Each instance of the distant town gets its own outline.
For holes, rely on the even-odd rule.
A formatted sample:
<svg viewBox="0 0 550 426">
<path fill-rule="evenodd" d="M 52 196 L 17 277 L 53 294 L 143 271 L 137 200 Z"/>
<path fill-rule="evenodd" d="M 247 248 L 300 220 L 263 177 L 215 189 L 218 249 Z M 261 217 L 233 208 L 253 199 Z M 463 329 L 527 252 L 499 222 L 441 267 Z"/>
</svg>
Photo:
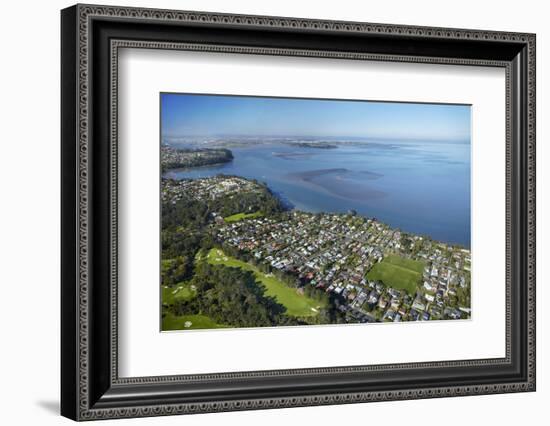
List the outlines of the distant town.
<svg viewBox="0 0 550 426">
<path fill-rule="evenodd" d="M 161 165 L 164 171 L 165 170 L 177 168 L 196 167 L 207 165 L 218 164 L 229 162 L 234 158 L 230 150 L 221 148 L 219 149 L 176 149 L 166 145 L 161 145 Z"/>
<path fill-rule="evenodd" d="M 162 219 L 162 330 L 239 327 L 335 324 L 469 319 L 471 314 L 471 254 L 468 249 L 394 229 L 375 218 L 359 216 L 353 209 L 347 213 L 311 213 L 285 207 L 264 183 L 237 176 L 218 175 L 206 178 L 176 180 L 163 177 L 161 189 Z M 160 153 L 163 170 L 232 161 L 230 149 L 181 149 L 163 146 Z M 225 285 L 213 282 L 216 275 Z"/>
</svg>

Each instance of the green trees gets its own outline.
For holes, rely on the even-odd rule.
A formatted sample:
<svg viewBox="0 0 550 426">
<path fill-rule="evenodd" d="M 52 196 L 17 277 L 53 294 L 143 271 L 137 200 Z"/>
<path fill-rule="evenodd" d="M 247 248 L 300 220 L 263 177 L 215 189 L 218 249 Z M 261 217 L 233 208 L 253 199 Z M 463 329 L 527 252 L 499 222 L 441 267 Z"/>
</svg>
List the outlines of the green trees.
<svg viewBox="0 0 550 426">
<path fill-rule="evenodd" d="M 307 285 L 303 287 L 304 295 L 315 300 L 319 302 L 320 305 L 328 306 L 329 300 L 328 294 L 323 291 L 315 288 L 315 287 L 311 285 Z"/>
<path fill-rule="evenodd" d="M 459 287 L 456 289 L 457 295 L 457 301 L 460 306 L 467 307 L 471 306 L 470 286 L 463 288 Z"/>
<path fill-rule="evenodd" d="M 162 204 L 161 208 L 162 218 L 162 230 L 169 230 L 173 228 L 187 228 L 196 229 L 202 227 L 208 222 L 211 211 L 212 211 L 206 203 L 195 200 L 191 198 L 185 198 L 174 204 L 167 202 Z"/>
<path fill-rule="evenodd" d="M 413 250 L 414 240 L 407 233 L 403 232 L 401 232 L 401 236 L 400 240 L 401 250 L 406 253 L 411 254 Z"/>
<path fill-rule="evenodd" d="M 197 252 L 201 248 L 207 251 L 214 246 L 214 239 L 208 231 L 208 226 L 212 221 L 214 212 L 224 217 L 245 211 L 257 211 L 263 214 L 272 214 L 280 212 L 284 209 L 279 200 L 263 185 L 259 185 L 257 191 L 241 193 L 237 196 L 229 196 L 212 199 L 197 200 L 184 194 L 176 203 L 163 202 L 161 208 L 161 247 L 163 260 L 179 258 L 180 270 L 170 269 L 163 270 L 162 281 L 164 285 L 172 285 L 180 281 L 182 276 L 188 279 L 193 275 L 193 261 Z"/>
<path fill-rule="evenodd" d="M 161 270 L 163 285 L 172 286 L 182 281 L 186 280 L 190 278 L 192 274 L 192 261 L 186 256 L 178 256 L 174 258 L 167 260 L 163 262 Z"/>
<path fill-rule="evenodd" d="M 256 281 L 253 273 L 239 268 L 234 268 L 218 265 L 211 265 L 206 262 L 201 262 L 197 267 L 191 283 L 195 286 L 198 297 L 188 301 L 184 301 L 175 306 L 175 314 L 180 315 L 189 315 L 198 314 L 207 316 L 217 323 L 240 327 L 250 327 L 283 325 L 292 325 L 297 321 L 285 316 L 285 307 L 277 302 L 274 298 L 265 295 L 265 289 L 262 284 Z"/>
<path fill-rule="evenodd" d="M 231 194 L 213 199 L 203 199 L 199 200 L 186 196 L 186 194 L 181 194 L 181 199 L 174 204 L 167 202 L 162 203 L 162 228 L 167 229 L 174 226 L 188 228 L 199 228 L 207 224 L 212 218 L 212 213 L 216 213 L 224 217 L 230 216 L 239 213 L 257 212 L 262 215 L 272 215 L 283 211 L 284 207 L 280 201 L 268 188 L 263 185 L 258 185 L 256 190 L 251 192 L 242 192 L 235 196 L 235 194 Z"/>
<path fill-rule="evenodd" d="M 265 295 L 265 290 L 261 283 L 256 282 L 253 273 L 236 268 L 209 265 L 205 262 L 195 262 L 196 255 L 201 249 L 206 253 L 214 246 L 215 241 L 209 225 L 213 222 L 213 212 L 223 217 L 242 212 L 255 211 L 270 215 L 284 211 L 284 207 L 265 185 L 258 185 L 258 191 L 241 193 L 237 196 L 231 195 L 214 199 L 206 199 L 198 200 L 184 194 L 176 203 L 164 202 L 161 207 L 161 234 L 162 266 L 161 271 L 162 285 L 172 287 L 184 280 L 196 287 L 196 297 L 174 303 L 163 307 L 163 315 L 204 315 L 216 323 L 239 327 L 250 327 L 284 325 L 296 325 L 299 321 L 285 315 L 285 307 L 276 302 L 274 298 Z M 225 247 L 229 252 L 238 251 L 232 247 Z M 246 254 L 246 260 L 250 260 L 250 254 Z"/>
</svg>

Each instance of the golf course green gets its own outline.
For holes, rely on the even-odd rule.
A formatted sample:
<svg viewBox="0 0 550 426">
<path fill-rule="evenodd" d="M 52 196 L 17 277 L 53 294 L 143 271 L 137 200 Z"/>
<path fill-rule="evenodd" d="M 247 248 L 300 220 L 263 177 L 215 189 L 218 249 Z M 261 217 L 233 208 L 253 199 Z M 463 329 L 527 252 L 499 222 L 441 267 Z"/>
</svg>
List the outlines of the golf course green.
<svg viewBox="0 0 550 426">
<path fill-rule="evenodd" d="M 299 317 L 309 317 L 317 315 L 321 306 L 319 302 L 307 297 L 294 288 L 288 286 L 272 274 L 266 274 L 262 272 L 255 266 L 226 255 L 222 250 L 214 248 L 209 251 L 207 256 L 207 260 L 210 264 L 217 265 L 224 265 L 230 267 L 237 267 L 254 273 L 257 280 L 261 282 L 266 288 L 266 294 L 276 298 L 278 302 L 286 307 L 288 315 Z"/>
<path fill-rule="evenodd" d="M 187 315 L 177 316 L 167 311 L 162 318 L 162 331 L 185 330 L 202 329 L 225 328 L 228 326 L 217 324 L 207 316 L 201 315 Z"/>
</svg>

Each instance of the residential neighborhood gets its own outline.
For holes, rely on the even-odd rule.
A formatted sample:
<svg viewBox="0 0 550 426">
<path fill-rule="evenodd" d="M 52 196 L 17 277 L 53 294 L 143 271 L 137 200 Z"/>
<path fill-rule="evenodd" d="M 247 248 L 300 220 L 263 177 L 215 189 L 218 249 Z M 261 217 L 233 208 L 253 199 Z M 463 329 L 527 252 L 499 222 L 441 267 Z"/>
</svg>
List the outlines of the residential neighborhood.
<svg viewBox="0 0 550 426">
<path fill-rule="evenodd" d="M 206 179 L 177 180 L 162 178 L 161 201 L 175 204 L 183 199 L 206 200 L 215 200 L 224 197 L 241 195 L 245 193 L 259 194 L 263 188 L 259 184 L 250 180 L 244 178 L 233 176 L 219 176 Z"/>
<path fill-rule="evenodd" d="M 179 168 L 196 167 L 224 163 L 232 161 L 233 156 L 230 150 L 221 148 L 217 149 L 188 149 L 176 148 L 166 145 L 161 145 L 161 165 L 164 170 Z"/>
<path fill-rule="evenodd" d="M 472 319 L 471 267 L 472 220 L 471 173 L 471 106 L 427 103 L 182 93 L 162 93 L 161 102 L 160 154 L 161 158 L 160 210 L 161 218 L 161 330 L 310 326 L 377 323 L 428 322 Z"/>
<path fill-rule="evenodd" d="M 217 237 L 220 243 L 230 245 L 253 256 L 256 262 L 266 264 L 271 268 L 296 277 L 297 285 L 309 285 L 326 292 L 339 295 L 340 311 L 345 312 L 348 322 L 402 321 L 417 320 L 470 318 L 469 294 L 471 257 L 469 250 L 452 247 L 417 236 L 410 237 L 410 245 L 420 248 L 414 255 L 409 254 L 412 247 L 403 247 L 403 234 L 375 220 L 348 215 L 323 213 L 317 214 L 293 211 L 281 220 L 266 217 L 250 219 L 222 226 L 217 229 Z M 413 259 L 424 265 L 416 288 L 409 292 L 401 288 L 400 282 L 386 283 L 368 278 L 368 271 L 390 255 Z"/>
<path fill-rule="evenodd" d="M 310 213 L 297 210 L 291 210 L 269 215 L 257 214 L 240 215 L 240 220 L 224 220 L 223 215 L 215 211 L 210 212 L 208 231 L 219 246 L 237 258 L 258 266 L 261 270 L 278 277 L 299 292 L 307 288 L 333 295 L 332 300 L 340 314 L 350 323 L 417 321 L 452 319 L 466 319 L 470 317 L 470 280 L 471 258 L 470 251 L 464 248 L 434 241 L 427 237 L 412 235 L 391 227 L 373 218 L 365 218 L 352 212 L 346 214 Z M 162 180 L 162 203 L 174 204 L 189 199 L 205 203 L 221 199 L 235 200 L 244 195 L 259 194 L 265 187 L 256 182 L 240 177 L 221 175 L 204 179 Z"/>
</svg>

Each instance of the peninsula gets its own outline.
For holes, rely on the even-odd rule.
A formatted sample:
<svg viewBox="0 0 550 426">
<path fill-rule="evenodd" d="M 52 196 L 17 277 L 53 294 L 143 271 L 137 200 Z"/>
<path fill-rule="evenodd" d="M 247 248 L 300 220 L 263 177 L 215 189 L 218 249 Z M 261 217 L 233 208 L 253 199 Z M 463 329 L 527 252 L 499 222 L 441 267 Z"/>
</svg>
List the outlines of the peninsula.
<svg viewBox="0 0 550 426">
<path fill-rule="evenodd" d="M 203 148 L 205 149 L 197 149 L 177 148 L 166 145 L 161 145 L 161 166 L 163 171 L 174 169 L 205 166 L 226 163 L 233 160 L 232 152 L 228 149 L 221 148 L 213 149 Z"/>
</svg>

